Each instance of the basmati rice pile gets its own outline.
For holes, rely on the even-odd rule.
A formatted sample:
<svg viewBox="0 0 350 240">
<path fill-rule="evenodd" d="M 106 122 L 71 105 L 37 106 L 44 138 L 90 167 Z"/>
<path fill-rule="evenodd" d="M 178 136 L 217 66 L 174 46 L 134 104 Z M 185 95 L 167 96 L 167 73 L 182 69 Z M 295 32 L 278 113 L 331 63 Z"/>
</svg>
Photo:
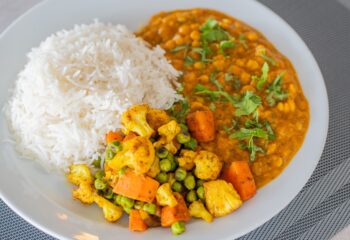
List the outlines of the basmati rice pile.
<svg viewBox="0 0 350 240">
<path fill-rule="evenodd" d="M 103 147 L 104 137 L 107 132 L 121 127 L 120 122 L 121 113 L 133 104 L 146 103 L 155 108 L 167 109 L 176 101 L 181 98 L 174 89 L 179 85 L 176 81 L 179 74 L 168 62 L 164 56 L 164 51 L 159 47 L 151 49 L 140 39 L 135 37 L 125 26 L 119 25 L 104 24 L 97 21 L 89 25 L 76 26 L 71 30 L 63 30 L 49 37 L 36 48 L 31 51 L 28 56 L 29 60 L 23 71 L 19 74 L 12 97 L 6 109 L 7 116 L 16 141 L 17 150 L 27 158 L 39 160 L 45 167 L 65 170 L 73 163 L 91 163 L 96 155 Z"/>
</svg>

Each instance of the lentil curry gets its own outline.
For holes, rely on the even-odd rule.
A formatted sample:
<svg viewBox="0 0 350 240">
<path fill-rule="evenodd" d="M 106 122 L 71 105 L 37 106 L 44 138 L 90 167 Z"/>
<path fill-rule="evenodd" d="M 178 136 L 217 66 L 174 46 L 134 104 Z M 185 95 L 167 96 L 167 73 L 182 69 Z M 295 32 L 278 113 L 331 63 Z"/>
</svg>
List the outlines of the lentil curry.
<svg viewBox="0 0 350 240">
<path fill-rule="evenodd" d="M 261 33 L 244 23 L 238 20 L 219 12 L 206 9 L 194 9 L 163 12 L 153 16 L 147 26 L 140 30 L 137 34 L 153 46 L 160 45 L 166 52 L 166 56 L 175 68 L 183 72 L 180 81 L 183 85 L 178 90 L 186 97 L 169 111 L 180 121 L 189 112 L 201 109 L 211 110 L 214 114 L 216 130 L 216 136 L 214 140 L 200 143 L 200 148 L 216 153 L 227 164 L 236 161 L 245 161 L 249 162 L 257 186 L 261 187 L 279 175 L 287 165 L 301 146 L 308 127 L 309 119 L 309 107 L 300 85 L 295 71 L 290 61 L 275 48 Z"/>
</svg>

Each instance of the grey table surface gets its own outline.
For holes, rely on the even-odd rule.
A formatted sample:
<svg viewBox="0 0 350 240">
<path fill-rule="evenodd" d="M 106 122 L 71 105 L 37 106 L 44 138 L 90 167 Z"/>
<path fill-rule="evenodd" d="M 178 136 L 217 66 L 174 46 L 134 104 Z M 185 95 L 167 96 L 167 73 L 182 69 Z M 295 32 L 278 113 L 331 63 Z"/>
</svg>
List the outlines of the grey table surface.
<svg viewBox="0 0 350 240">
<path fill-rule="evenodd" d="M 350 120 L 350 0 L 260 0 L 290 24 L 304 40 L 314 55 L 320 67 L 326 82 L 330 105 L 330 123 L 326 146 L 320 161 L 312 176 L 299 194 L 288 206 L 272 219 L 254 231 L 242 237 L 241 239 L 326 239 L 341 240 L 350 239 Z M 0 200 L 0 239 L 54 239 L 25 221 L 6 206 L 4 202 Z M 4 30 L 11 22 L 41 0 L 0 0 L 0 33 Z M 324 190 L 322 195 L 318 194 Z"/>
</svg>

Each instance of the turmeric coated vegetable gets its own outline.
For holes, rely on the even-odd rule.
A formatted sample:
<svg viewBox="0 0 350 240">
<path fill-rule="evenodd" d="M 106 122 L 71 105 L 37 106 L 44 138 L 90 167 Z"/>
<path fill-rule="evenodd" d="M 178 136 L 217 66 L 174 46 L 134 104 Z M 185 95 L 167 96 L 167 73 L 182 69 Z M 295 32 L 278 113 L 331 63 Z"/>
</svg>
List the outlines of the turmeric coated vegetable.
<svg viewBox="0 0 350 240">
<path fill-rule="evenodd" d="M 198 111 L 191 113 L 186 117 L 186 121 L 190 131 L 194 138 L 199 142 L 209 142 L 215 139 L 215 129 L 214 116 L 212 111 L 208 110 L 204 111 Z"/>
<path fill-rule="evenodd" d="M 74 164 L 76 165 L 71 165 L 69 168 L 68 180 L 73 184 L 78 185 L 83 182 L 90 184 L 94 183 L 93 182 L 93 177 L 87 165 L 83 164 Z"/>
<path fill-rule="evenodd" d="M 78 189 L 72 190 L 73 199 L 74 198 L 79 200 L 83 203 L 86 204 L 90 204 L 94 202 L 94 190 L 91 185 L 90 183 L 85 182 L 81 182 Z"/>
<path fill-rule="evenodd" d="M 205 191 L 205 198 L 206 206 L 209 212 L 215 217 L 220 217 L 228 214 L 239 208 L 242 204 L 240 197 L 231 184 L 223 180 L 215 180 L 213 181 L 206 182 L 203 184 Z"/>
<path fill-rule="evenodd" d="M 106 144 L 108 144 L 114 141 L 122 141 L 124 137 L 121 131 L 111 131 L 106 134 Z"/>
<path fill-rule="evenodd" d="M 130 211 L 129 220 L 129 229 L 132 231 L 145 231 L 148 227 L 142 218 L 140 212 L 143 210 L 132 210 Z"/>
<path fill-rule="evenodd" d="M 230 166 L 224 171 L 223 178 L 224 179 L 232 184 L 239 194 L 242 200 L 245 201 L 249 199 L 255 195 L 256 191 L 256 187 L 253 176 L 251 172 L 250 168 L 247 162 L 243 161 L 234 161 L 236 162 L 232 162 Z"/>
<path fill-rule="evenodd" d="M 179 166 L 189 171 L 190 170 L 192 170 L 195 164 L 194 165 L 194 160 L 197 154 L 196 152 L 189 150 L 187 150 L 183 149 L 182 151 L 181 149 L 180 157 L 177 158 L 178 162 L 179 162 Z"/>
<path fill-rule="evenodd" d="M 151 141 L 144 137 L 138 136 L 122 143 L 122 151 L 118 152 L 112 160 L 108 162 L 108 166 L 114 170 L 117 171 L 126 166 L 127 166 L 135 170 L 135 172 L 140 174 L 147 173 L 150 169 L 155 159 L 155 150 Z"/>
<path fill-rule="evenodd" d="M 114 192 L 123 196 L 129 197 L 129 198 L 141 201 L 152 203 L 156 196 L 156 193 L 159 186 L 159 183 L 155 180 L 149 177 L 142 175 L 137 174 L 131 170 L 126 170 L 124 174 L 120 176 L 116 184 L 113 189 Z"/>
<path fill-rule="evenodd" d="M 178 203 L 176 199 L 169 183 L 164 183 L 158 188 L 156 196 L 157 203 L 161 206 L 166 206 L 173 207 L 177 205 Z"/>
<path fill-rule="evenodd" d="M 155 158 L 148 172 L 147 171 L 147 176 L 154 178 L 155 178 L 160 171 L 159 163 L 159 159 L 156 155 Z"/>
<path fill-rule="evenodd" d="M 149 125 L 147 122 L 146 117 L 147 113 L 149 109 L 148 105 L 135 105 L 130 108 L 122 114 L 122 116 L 121 120 L 126 129 L 126 133 L 128 133 L 131 131 L 136 133 L 141 136 L 149 138 L 154 132 L 154 131 Z"/>
<path fill-rule="evenodd" d="M 175 154 L 180 146 L 175 140 L 176 136 L 181 130 L 180 126 L 178 124 L 174 119 L 166 124 L 158 128 L 158 132 L 160 136 L 160 139 L 153 145 L 157 148 L 165 147 L 170 153 Z"/>
<path fill-rule="evenodd" d="M 207 151 L 200 151 L 195 158 L 194 161 L 196 167 L 194 173 L 198 178 L 205 180 L 213 180 L 217 178 L 220 173 L 221 170 L 223 165 L 222 161 L 217 157 L 217 155 L 211 152 Z"/>
<path fill-rule="evenodd" d="M 157 131 L 159 127 L 166 124 L 170 121 L 170 117 L 168 115 L 164 110 L 154 109 L 149 109 L 146 116 L 147 121 L 151 128 Z"/>
<path fill-rule="evenodd" d="M 94 198 L 95 203 L 100 207 L 103 209 L 103 213 L 106 220 L 112 222 L 114 222 L 118 220 L 122 215 L 123 211 L 121 207 L 115 205 L 106 199 L 98 195 L 95 195 Z"/>
<path fill-rule="evenodd" d="M 203 204 L 202 201 L 195 201 L 191 203 L 189 207 L 189 212 L 192 217 L 201 218 L 206 221 L 208 222 L 212 222 L 213 221 L 213 217 L 207 210 Z"/>
<path fill-rule="evenodd" d="M 172 225 L 174 223 L 180 221 L 185 221 L 185 222 L 190 220 L 190 215 L 188 209 L 184 200 L 181 194 L 177 193 L 174 193 L 175 198 L 177 199 L 178 203 L 177 205 L 173 207 L 167 206 L 163 207 L 161 211 L 161 225 L 164 227 L 168 227 Z"/>
</svg>

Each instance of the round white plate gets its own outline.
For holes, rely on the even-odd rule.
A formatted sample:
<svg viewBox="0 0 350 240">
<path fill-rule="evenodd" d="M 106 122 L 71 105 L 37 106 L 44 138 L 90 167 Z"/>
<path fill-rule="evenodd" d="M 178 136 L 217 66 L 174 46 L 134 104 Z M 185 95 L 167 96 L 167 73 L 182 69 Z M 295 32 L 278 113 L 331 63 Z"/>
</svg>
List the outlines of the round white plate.
<svg viewBox="0 0 350 240">
<path fill-rule="evenodd" d="M 58 1 L 50 0 L 38 5 L 16 21 L 0 37 L 0 106 L 4 104 L 10 96 L 8 89 L 13 88 L 17 73 L 22 69 L 27 60 L 25 54 L 51 34 L 64 28 L 72 28 L 74 24 L 90 23 L 96 18 L 102 21 L 124 24 L 134 30 L 146 23 L 149 17 L 163 10 L 200 7 L 217 9 L 244 21 L 262 32 L 282 52 L 292 61 L 300 79 L 305 94 L 309 102 L 311 112 L 310 125 L 303 145 L 289 165 L 279 177 L 258 192 L 254 198 L 245 203 L 243 207 L 228 216 L 217 219 L 211 224 L 200 221 L 191 221 L 187 226 L 187 231 L 178 240 L 232 239 L 247 233 L 267 221 L 285 207 L 297 194 L 307 181 L 314 169 L 321 155 L 326 139 L 328 124 L 328 99 L 323 79 L 318 66 L 310 51 L 292 28 L 273 12 L 257 2 L 249 0 L 242 1 L 236 0 L 154 0 L 150 1 L 124 0 L 62 0 Z M 77 201 L 73 201 L 71 195 L 71 187 L 61 173 L 49 173 L 34 161 L 20 158 L 10 144 L 1 142 L 0 149 L 1 166 L 0 171 L 0 188 L 1 198 L 15 211 L 29 222 L 47 233 L 61 239 L 148 239 L 167 240 L 173 237 L 169 229 L 151 229 L 143 233 L 133 233 L 128 230 L 126 217 L 117 223 L 111 224 L 104 221 L 101 210 L 94 206 L 84 206 Z M 10 137 L 4 116 L 0 116 L 0 139 L 9 139 Z"/>
</svg>

